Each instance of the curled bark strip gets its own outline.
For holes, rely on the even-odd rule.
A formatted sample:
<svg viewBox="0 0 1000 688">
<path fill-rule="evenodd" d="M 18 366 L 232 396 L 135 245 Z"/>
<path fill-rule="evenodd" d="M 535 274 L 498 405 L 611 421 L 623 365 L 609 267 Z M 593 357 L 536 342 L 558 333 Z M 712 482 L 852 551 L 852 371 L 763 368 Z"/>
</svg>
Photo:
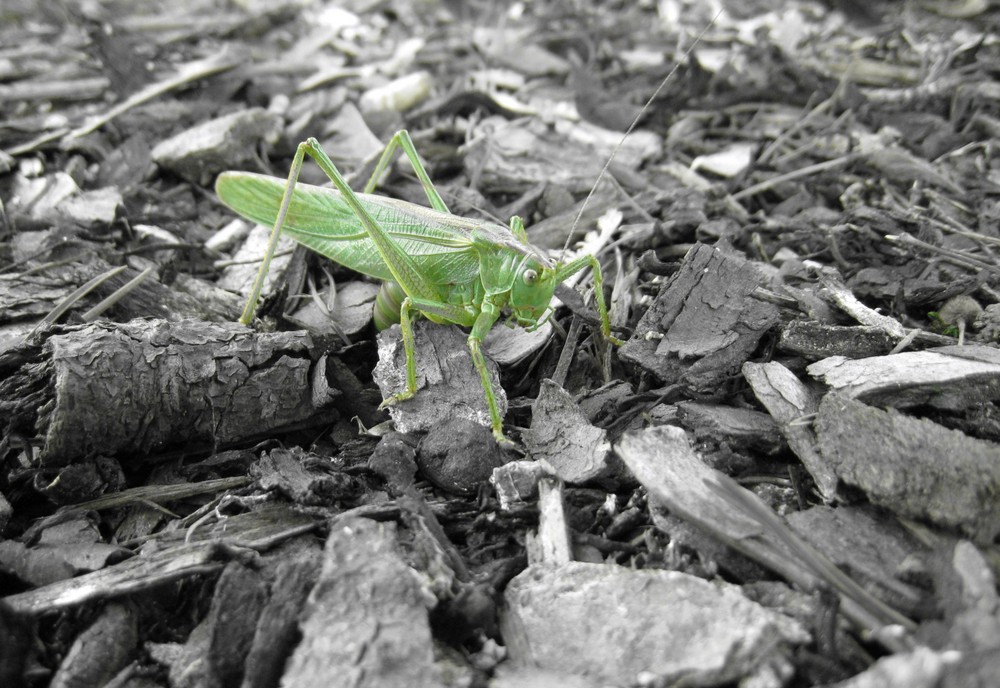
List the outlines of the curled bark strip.
<svg viewBox="0 0 1000 688">
<path fill-rule="evenodd" d="M 153 454 L 181 446 L 225 444 L 260 433 L 307 421 L 319 411 L 311 389 L 314 344 L 305 332 L 257 333 L 237 325 L 189 321 L 138 320 L 125 323 L 101 323 L 65 330 L 22 358 L 20 367 L 0 385 L 0 423 L 4 427 L 6 443 L 13 449 L 12 437 L 39 448 L 33 458 L 38 465 L 56 466 L 99 455 L 118 456 Z"/>
</svg>

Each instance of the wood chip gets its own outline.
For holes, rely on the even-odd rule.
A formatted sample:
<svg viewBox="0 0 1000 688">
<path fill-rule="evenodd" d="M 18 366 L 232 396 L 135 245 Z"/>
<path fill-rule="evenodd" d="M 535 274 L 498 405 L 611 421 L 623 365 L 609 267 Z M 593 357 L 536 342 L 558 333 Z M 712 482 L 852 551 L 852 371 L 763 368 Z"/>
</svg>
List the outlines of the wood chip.
<svg viewBox="0 0 1000 688">
<path fill-rule="evenodd" d="M 743 375 L 758 398 L 778 424 L 790 448 L 794 451 L 815 481 L 820 492 L 827 501 L 836 499 L 837 479 L 831 468 L 819 455 L 815 433 L 806 421 L 811 414 L 815 413 L 818 403 L 815 393 L 806 386 L 789 370 L 778 362 L 760 364 L 749 362 L 743 365 Z"/>
<path fill-rule="evenodd" d="M 963 409 L 995 399 L 1000 398 L 1000 349 L 984 346 L 949 346 L 925 351 L 909 352 L 852 360 L 841 357 L 832 357 L 810 365 L 807 370 L 813 377 L 820 378 L 829 386 L 850 396 L 871 404 L 903 408 L 924 405 L 951 410 Z"/>
<path fill-rule="evenodd" d="M 399 556 L 393 525 L 357 519 L 339 522 L 327 539 L 322 570 L 306 604 L 300 625 L 302 639 L 289 659 L 281 684 L 306 688 L 326 688 L 334 676 L 338 685 L 356 688 L 409 688 L 440 685 L 434 663 L 429 622 L 421 590 L 414 573 Z"/>
<path fill-rule="evenodd" d="M 532 407 L 532 425 L 524 435 L 525 446 L 533 459 L 545 461 L 559 478 L 571 484 L 578 484 L 609 476 L 621 465 L 612 458 L 606 431 L 591 425 L 567 391 L 550 380 L 542 380 L 539 394 Z"/>
<path fill-rule="evenodd" d="M 778 660 L 775 650 L 784 643 L 803 642 L 809 634 L 795 621 L 760 606 L 744 597 L 737 586 L 704 580 L 682 572 L 657 570 L 631 570 L 623 567 L 576 562 L 561 565 L 533 566 L 512 581 L 506 591 L 507 610 L 500 623 L 512 661 L 545 669 L 587 676 L 615 685 L 630 684 L 654 678 L 666 685 L 682 680 L 699 685 L 718 685 L 752 674 L 763 664 Z"/>
<path fill-rule="evenodd" d="M 398 431 L 406 433 L 424 431 L 442 424 L 453 417 L 462 417 L 487 427 L 492 427 L 480 378 L 473 365 L 467 342 L 467 336 L 459 327 L 438 325 L 424 320 L 413 322 L 418 388 L 419 392 L 415 397 L 389 406 L 389 411 Z M 405 359 L 400 327 L 395 326 L 378 334 L 379 362 L 372 373 L 385 399 L 405 389 Z M 487 356 L 487 367 L 501 417 L 506 413 L 507 397 L 499 381 L 498 368 Z"/>
<path fill-rule="evenodd" d="M 778 322 L 777 308 L 752 296 L 761 282 L 757 270 L 743 258 L 699 243 L 688 252 L 680 269 L 661 289 L 654 302 L 636 327 L 636 334 L 620 350 L 620 357 L 645 369 L 667 384 L 678 382 L 698 393 L 717 393 L 720 387 L 753 352 L 764 333 Z"/>
<path fill-rule="evenodd" d="M 822 455 L 842 480 L 863 490 L 873 503 L 886 507 L 901 516 L 926 520 L 941 526 L 958 529 L 981 544 L 990 544 L 1000 532 L 1000 502 L 995 498 L 1000 491 L 1000 445 L 971 437 L 928 420 L 908 417 L 893 409 L 883 410 L 868 405 L 841 393 L 830 393 L 821 401 L 815 425 Z"/>
</svg>

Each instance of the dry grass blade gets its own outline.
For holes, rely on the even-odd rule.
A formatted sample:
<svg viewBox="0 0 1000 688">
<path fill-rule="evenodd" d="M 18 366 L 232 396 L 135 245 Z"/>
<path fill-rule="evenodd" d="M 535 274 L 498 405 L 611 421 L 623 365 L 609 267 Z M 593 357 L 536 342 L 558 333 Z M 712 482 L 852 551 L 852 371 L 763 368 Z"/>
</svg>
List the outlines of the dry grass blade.
<svg viewBox="0 0 1000 688">
<path fill-rule="evenodd" d="M 118 302 L 145 281 L 153 272 L 154 268 L 148 267 L 142 271 L 142 272 L 85 313 L 81 317 L 84 322 L 91 322 L 95 320 L 109 308 Z"/>
<path fill-rule="evenodd" d="M 62 301 L 48 314 L 25 336 L 25 340 L 29 339 L 39 328 L 56 323 L 77 301 L 108 280 L 125 271 L 128 266 L 119 266 L 95 277 L 75 290 Z"/>
<path fill-rule="evenodd" d="M 869 613 L 882 626 L 897 625 L 909 631 L 916 630 L 916 624 L 876 598 L 845 574 L 831 561 L 796 534 L 770 509 L 749 491 L 743 488 L 731 478 L 723 474 L 716 474 L 712 480 L 705 479 L 705 485 L 732 506 L 755 520 L 784 543 L 815 575 L 843 595 L 855 601 L 859 607 Z M 869 632 L 876 631 L 877 627 L 869 627 Z"/>
</svg>

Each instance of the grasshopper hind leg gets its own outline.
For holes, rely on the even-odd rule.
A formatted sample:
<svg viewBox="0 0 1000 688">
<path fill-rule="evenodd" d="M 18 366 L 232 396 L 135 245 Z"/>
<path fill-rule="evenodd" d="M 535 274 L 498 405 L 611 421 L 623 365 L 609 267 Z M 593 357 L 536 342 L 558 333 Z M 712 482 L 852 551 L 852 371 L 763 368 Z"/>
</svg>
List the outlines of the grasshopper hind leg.
<svg viewBox="0 0 1000 688">
<path fill-rule="evenodd" d="M 410 136 L 406 130 L 400 130 L 395 133 L 386 146 L 380 158 L 372 175 L 364 188 L 365 194 L 373 191 L 385 170 L 389 166 L 397 151 L 402 150 L 409 161 L 426 195 L 431 206 L 436 210 L 450 214 L 450 211 L 431 180 L 418 154 Z"/>
</svg>

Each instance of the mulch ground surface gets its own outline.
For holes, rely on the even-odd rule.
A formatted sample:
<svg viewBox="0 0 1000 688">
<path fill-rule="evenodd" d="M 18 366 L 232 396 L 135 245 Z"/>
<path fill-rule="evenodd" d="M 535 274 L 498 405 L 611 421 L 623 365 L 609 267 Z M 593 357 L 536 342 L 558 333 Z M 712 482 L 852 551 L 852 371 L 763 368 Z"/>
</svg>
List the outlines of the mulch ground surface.
<svg viewBox="0 0 1000 688">
<path fill-rule="evenodd" d="M 24 686 L 816 686 L 991 686 L 1000 674 L 1000 408 L 1000 10 L 985 0 L 774 2 L 505 2 L 435 0 L 131 3 L 6 1 L 0 19 L 0 686 Z M 265 253 L 297 145 L 313 136 L 352 188 L 395 200 L 360 198 L 395 250 L 387 252 L 308 155 L 250 327 L 238 323 Z M 376 329 L 371 313 L 385 277 L 405 283 L 413 326 Z M 569 263 L 548 312 L 521 309 L 521 295 Z M 385 145 L 412 139 L 419 164 L 399 153 L 380 169 Z M 497 318 L 476 369 L 477 320 Z M 416 394 L 385 405 L 406 388 L 411 331 Z"/>
</svg>

